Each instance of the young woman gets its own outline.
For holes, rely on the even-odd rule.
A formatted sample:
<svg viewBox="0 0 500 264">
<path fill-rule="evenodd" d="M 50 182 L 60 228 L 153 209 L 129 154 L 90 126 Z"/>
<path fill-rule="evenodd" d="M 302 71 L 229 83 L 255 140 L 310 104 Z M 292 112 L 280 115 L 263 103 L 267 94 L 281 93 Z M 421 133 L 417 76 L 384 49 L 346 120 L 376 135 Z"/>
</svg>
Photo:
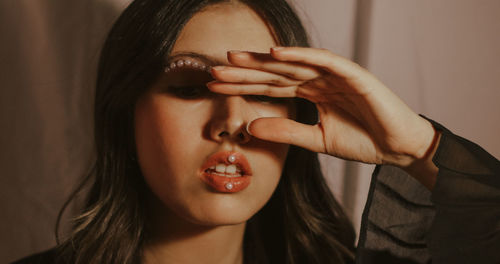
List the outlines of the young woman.
<svg viewBox="0 0 500 264">
<path fill-rule="evenodd" d="M 88 199 L 81 215 L 76 219 L 73 232 L 55 249 L 18 262 L 25 263 L 355 263 L 398 261 L 405 263 L 457 263 L 470 260 L 500 260 L 495 248 L 499 245 L 499 162 L 481 149 L 413 112 L 375 77 L 357 65 L 326 50 L 308 48 L 306 34 L 298 18 L 284 0 L 241 1 L 173 0 L 137 0 L 128 7 L 111 30 L 101 56 L 95 103 L 95 135 L 97 155 L 94 170 L 79 187 L 90 184 Z M 350 160 L 378 164 L 364 216 L 360 244 L 355 252 L 353 228 L 326 185 L 319 168 L 317 151 Z M 473 216 L 490 224 L 485 226 L 469 223 Z"/>
</svg>

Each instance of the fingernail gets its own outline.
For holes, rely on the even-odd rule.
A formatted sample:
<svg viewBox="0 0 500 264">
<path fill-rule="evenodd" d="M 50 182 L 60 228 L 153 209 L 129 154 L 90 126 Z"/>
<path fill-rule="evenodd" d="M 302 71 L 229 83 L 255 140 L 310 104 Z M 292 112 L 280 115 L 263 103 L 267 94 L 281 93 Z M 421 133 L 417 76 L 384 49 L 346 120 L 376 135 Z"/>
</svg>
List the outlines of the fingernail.
<svg viewBox="0 0 500 264">
<path fill-rule="evenodd" d="M 253 135 L 249 130 L 249 128 L 250 124 L 255 120 L 251 120 L 253 121 L 248 122 L 246 126 L 246 130 L 249 135 L 253 136 Z"/>
<path fill-rule="evenodd" d="M 283 47 L 272 47 L 272 49 L 271 47 L 272 51 L 277 51 L 282 50 L 285 48 Z"/>
<path fill-rule="evenodd" d="M 227 52 L 231 54 L 236 54 L 243 53 L 243 51 L 233 50 Z"/>
<path fill-rule="evenodd" d="M 226 66 L 213 66 L 212 69 L 218 71 L 222 71 L 226 69 Z"/>
</svg>

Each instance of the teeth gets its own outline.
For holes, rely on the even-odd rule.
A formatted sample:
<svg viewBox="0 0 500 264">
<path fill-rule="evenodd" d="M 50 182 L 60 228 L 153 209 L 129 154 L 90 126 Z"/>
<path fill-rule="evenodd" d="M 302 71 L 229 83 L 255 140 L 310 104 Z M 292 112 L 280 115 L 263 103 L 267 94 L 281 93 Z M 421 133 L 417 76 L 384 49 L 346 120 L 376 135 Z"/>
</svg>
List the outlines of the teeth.
<svg viewBox="0 0 500 264">
<path fill-rule="evenodd" d="M 242 176 L 241 170 L 239 169 L 237 165 L 233 164 L 229 165 L 224 164 L 220 163 L 222 164 L 218 164 L 215 166 L 210 167 L 209 170 L 214 171 L 216 171 L 211 173 L 213 173 L 221 176 L 230 177 L 238 177 Z"/>
<path fill-rule="evenodd" d="M 232 165 L 227 166 L 225 172 L 229 174 L 233 174 L 236 173 L 237 169 L 236 165 L 232 164 Z"/>
<path fill-rule="evenodd" d="M 217 164 L 215 169 L 216 171 L 217 172 L 221 173 L 225 173 L 226 169 L 226 165 L 224 164 Z"/>
</svg>

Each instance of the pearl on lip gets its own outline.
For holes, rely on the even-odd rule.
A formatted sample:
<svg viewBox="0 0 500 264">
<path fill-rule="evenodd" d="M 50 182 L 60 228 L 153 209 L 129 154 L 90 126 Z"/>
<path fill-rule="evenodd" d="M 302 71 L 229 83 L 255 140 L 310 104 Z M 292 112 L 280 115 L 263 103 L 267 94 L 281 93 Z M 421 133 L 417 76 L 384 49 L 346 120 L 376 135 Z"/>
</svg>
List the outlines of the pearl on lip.
<svg viewBox="0 0 500 264">
<path fill-rule="evenodd" d="M 234 155 L 230 155 L 228 158 L 228 160 L 231 164 L 232 163 L 236 161 L 236 157 Z"/>
<path fill-rule="evenodd" d="M 231 190 L 233 188 L 233 184 L 231 183 L 227 183 L 226 182 L 225 187 L 227 190 Z"/>
</svg>

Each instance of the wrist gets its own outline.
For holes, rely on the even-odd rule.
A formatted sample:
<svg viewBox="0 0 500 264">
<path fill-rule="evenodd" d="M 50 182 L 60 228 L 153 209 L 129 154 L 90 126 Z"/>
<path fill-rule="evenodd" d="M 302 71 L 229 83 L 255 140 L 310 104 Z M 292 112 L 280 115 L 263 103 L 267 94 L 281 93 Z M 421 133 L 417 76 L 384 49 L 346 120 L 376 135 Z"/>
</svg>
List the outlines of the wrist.
<svg viewBox="0 0 500 264">
<path fill-rule="evenodd" d="M 400 167 L 430 190 L 432 190 L 435 184 L 437 177 L 438 170 L 437 166 L 433 162 L 433 158 L 438 147 L 441 136 L 441 132 L 437 130 L 426 120 L 432 129 L 432 135 L 429 141 L 426 146 L 421 149 L 414 154 L 406 165 Z"/>
</svg>

